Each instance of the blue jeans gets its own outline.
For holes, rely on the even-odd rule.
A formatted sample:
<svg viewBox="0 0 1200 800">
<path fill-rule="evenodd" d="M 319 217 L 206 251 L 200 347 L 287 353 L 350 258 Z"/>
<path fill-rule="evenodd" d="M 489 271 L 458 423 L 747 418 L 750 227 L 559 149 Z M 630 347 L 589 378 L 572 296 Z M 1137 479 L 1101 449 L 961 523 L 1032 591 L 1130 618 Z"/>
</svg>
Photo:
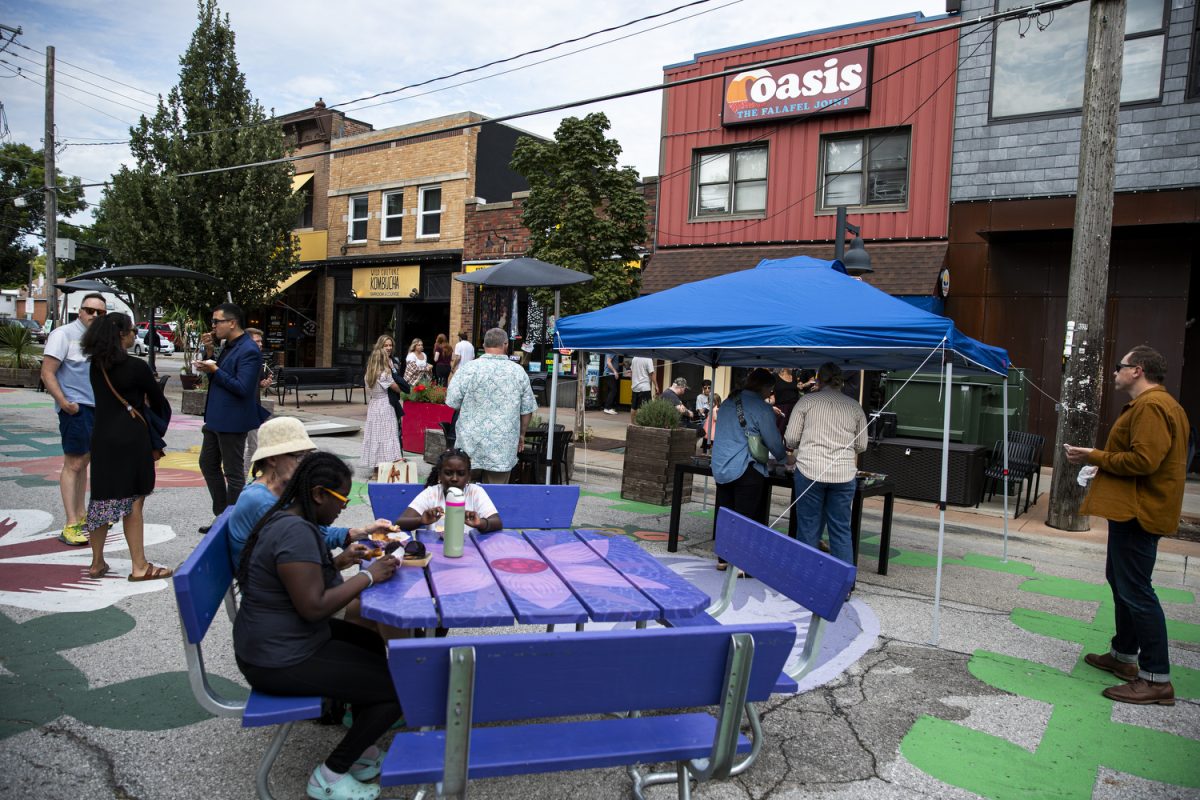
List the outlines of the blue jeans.
<svg viewBox="0 0 1200 800">
<path fill-rule="evenodd" d="M 798 539 L 811 546 L 817 546 L 823 527 L 828 530 L 831 555 L 849 564 L 853 564 L 853 550 L 851 534 L 851 515 L 856 486 L 855 479 L 842 483 L 829 483 L 812 481 L 805 477 L 797 470 L 794 475 L 796 493 L 799 498 L 796 505 Z"/>
<path fill-rule="evenodd" d="M 1151 582 L 1160 537 L 1143 531 L 1136 519 L 1125 521 L 1110 521 L 1106 567 L 1106 578 L 1113 592 L 1116 632 L 1111 642 L 1113 654 L 1129 657 L 1138 656 L 1139 678 L 1155 681 L 1169 681 L 1168 637 L 1164 613 Z"/>
</svg>

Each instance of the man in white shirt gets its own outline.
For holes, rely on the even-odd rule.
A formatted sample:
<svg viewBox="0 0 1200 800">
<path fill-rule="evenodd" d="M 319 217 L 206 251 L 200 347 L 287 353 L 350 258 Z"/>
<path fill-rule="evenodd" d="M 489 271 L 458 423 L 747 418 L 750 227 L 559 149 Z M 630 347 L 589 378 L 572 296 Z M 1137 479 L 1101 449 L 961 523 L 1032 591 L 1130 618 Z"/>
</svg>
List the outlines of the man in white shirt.
<svg viewBox="0 0 1200 800">
<path fill-rule="evenodd" d="M 630 367 L 631 375 L 631 398 L 632 416 L 635 416 L 642 403 L 647 401 L 658 393 L 657 382 L 654 367 L 654 361 L 646 357 L 633 357 Z"/>
<path fill-rule="evenodd" d="M 451 375 L 453 375 L 457 370 L 471 361 L 475 358 L 475 351 L 473 346 L 469 340 L 469 334 L 465 331 L 458 332 L 459 339 L 454 348 L 451 364 Z"/>
<path fill-rule="evenodd" d="M 84 531 L 85 498 L 95 403 L 90 378 L 90 360 L 82 351 L 81 340 L 85 332 L 95 319 L 107 313 L 107 305 L 101 293 L 90 293 L 82 299 L 79 314 L 75 321 L 54 329 L 47 339 L 41 371 L 41 378 L 46 390 L 54 399 L 57 407 L 64 460 L 60 481 L 60 491 L 67 521 L 58 540 L 72 546 L 88 545 L 88 538 Z"/>
</svg>

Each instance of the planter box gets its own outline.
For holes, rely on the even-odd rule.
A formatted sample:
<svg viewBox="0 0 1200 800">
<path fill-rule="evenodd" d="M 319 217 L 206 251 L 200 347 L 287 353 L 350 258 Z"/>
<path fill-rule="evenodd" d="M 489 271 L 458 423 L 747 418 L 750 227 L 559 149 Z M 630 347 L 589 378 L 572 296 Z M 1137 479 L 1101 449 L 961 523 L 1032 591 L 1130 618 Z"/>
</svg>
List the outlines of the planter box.
<svg viewBox="0 0 1200 800">
<path fill-rule="evenodd" d="M 425 436 L 427 428 L 440 431 L 440 423 L 450 422 L 455 410 L 443 404 L 407 401 L 403 404 L 404 415 L 402 419 L 402 446 L 404 451 L 425 454 Z"/>
<path fill-rule="evenodd" d="M 688 461 L 695 455 L 697 439 L 695 430 L 687 428 L 666 429 L 629 425 L 627 431 L 621 490 L 621 498 L 659 505 L 670 505 L 674 478 L 674 464 Z M 692 476 L 687 474 L 684 478 L 682 502 L 691 500 Z"/>
<path fill-rule="evenodd" d="M 207 390 L 202 390 L 195 389 L 191 390 L 183 390 L 181 396 L 182 397 L 179 411 L 184 414 L 203 417 L 207 398 Z"/>
<path fill-rule="evenodd" d="M 40 368 L 30 368 L 20 369 L 8 367 L 0 368 L 0 386 L 36 389 L 39 385 L 40 379 Z"/>
</svg>

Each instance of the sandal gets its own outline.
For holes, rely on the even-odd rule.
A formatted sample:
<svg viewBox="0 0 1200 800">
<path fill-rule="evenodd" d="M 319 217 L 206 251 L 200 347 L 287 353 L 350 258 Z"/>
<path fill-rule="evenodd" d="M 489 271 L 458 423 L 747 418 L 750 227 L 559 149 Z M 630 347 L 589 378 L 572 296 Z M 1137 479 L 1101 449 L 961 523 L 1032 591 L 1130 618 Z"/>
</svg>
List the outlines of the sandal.
<svg viewBox="0 0 1200 800">
<path fill-rule="evenodd" d="M 380 775 L 382 762 L 388 753 L 380 747 L 378 757 L 370 758 L 361 755 L 354 763 L 348 773 L 355 779 L 361 782 L 366 782 L 372 780 Z"/>
<path fill-rule="evenodd" d="M 110 567 L 106 562 L 98 571 L 94 571 L 89 567 L 86 571 L 88 578 L 93 579 L 98 579 L 102 578 L 110 572 Z"/>
<path fill-rule="evenodd" d="M 131 573 L 128 577 L 128 582 L 139 582 L 169 578 L 173 575 L 173 570 L 165 567 L 157 566 L 148 562 L 146 571 L 142 575 L 138 576 Z"/>
<path fill-rule="evenodd" d="M 319 764 L 314 770 L 306 786 L 307 795 L 316 800 L 376 800 L 380 793 L 380 786 L 373 784 L 365 784 L 356 779 L 352 774 L 343 775 L 340 779 L 331 783 L 325 780 Z"/>
</svg>

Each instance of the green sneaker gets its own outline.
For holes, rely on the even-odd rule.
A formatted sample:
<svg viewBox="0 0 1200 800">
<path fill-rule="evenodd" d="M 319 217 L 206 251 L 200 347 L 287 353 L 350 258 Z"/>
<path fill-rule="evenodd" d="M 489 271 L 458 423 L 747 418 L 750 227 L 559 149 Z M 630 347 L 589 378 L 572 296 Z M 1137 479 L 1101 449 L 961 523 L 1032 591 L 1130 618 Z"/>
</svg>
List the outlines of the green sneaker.
<svg viewBox="0 0 1200 800">
<path fill-rule="evenodd" d="M 89 540 L 87 535 L 83 530 L 83 523 L 76 523 L 78 524 L 64 526 L 61 534 L 57 537 L 59 541 L 70 546 L 83 546 L 88 544 Z"/>
</svg>

